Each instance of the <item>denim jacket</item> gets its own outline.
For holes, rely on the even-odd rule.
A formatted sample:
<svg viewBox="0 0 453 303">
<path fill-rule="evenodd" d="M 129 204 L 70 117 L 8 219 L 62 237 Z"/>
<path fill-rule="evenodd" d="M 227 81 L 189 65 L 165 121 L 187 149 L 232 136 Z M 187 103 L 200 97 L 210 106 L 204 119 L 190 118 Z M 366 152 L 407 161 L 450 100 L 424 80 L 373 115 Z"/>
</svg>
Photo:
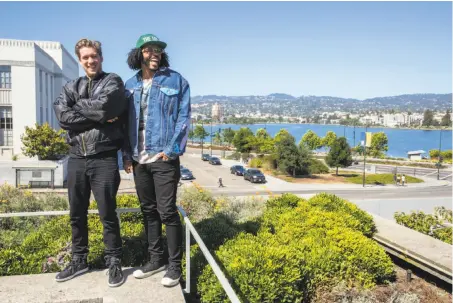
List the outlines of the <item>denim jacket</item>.
<svg viewBox="0 0 453 303">
<path fill-rule="evenodd" d="M 145 151 L 151 153 L 158 153 L 163 151 L 169 158 L 175 158 L 183 154 L 186 146 L 191 118 L 190 90 L 188 82 L 177 72 L 165 67 L 161 67 L 155 74 L 152 80 L 152 84 L 148 96 L 148 110 L 145 127 Z M 141 71 L 140 71 L 126 82 L 125 87 L 126 96 L 128 100 L 128 119 L 126 127 L 128 135 L 129 144 L 126 144 L 122 151 L 123 153 L 123 160 L 127 160 L 131 161 L 133 156 L 138 156 L 138 138 L 141 94 L 143 86 Z"/>
</svg>

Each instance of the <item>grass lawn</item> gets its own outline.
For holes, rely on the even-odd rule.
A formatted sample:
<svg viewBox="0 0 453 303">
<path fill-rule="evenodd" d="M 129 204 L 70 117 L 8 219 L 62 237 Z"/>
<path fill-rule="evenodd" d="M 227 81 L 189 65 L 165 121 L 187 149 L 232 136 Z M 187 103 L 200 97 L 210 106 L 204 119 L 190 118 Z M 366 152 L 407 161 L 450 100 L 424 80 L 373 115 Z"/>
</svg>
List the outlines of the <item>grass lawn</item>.
<svg viewBox="0 0 453 303">
<path fill-rule="evenodd" d="M 393 179 L 393 174 L 367 174 L 366 177 L 365 183 L 368 184 L 374 184 L 378 185 L 387 184 L 393 184 L 395 183 Z M 352 174 L 355 176 L 345 176 L 346 180 L 351 183 L 360 184 L 364 183 L 363 182 L 363 178 L 362 174 Z M 424 182 L 423 180 L 410 176 L 406 175 L 406 183 L 419 183 Z"/>
<path fill-rule="evenodd" d="M 269 171 L 262 171 L 275 177 L 291 183 L 314 184 L 343 184 L 347 183 L 362 184 L 362 173 L 357 172 L 345 171 L 340 171 L 337 177 L 334 171 L 330 172 L 332 173 L 307 176 L 298 176 L 294 177 L 277 173 Z M 382 185 L 389 184 L 394 184 L 393 178 L 393 174 L 366 174 L 366 184 Z M 419 183 L 423 182 L 423 180 L 413 177 L 406 175 L 406 184 L 411 183 Z"/>
</svg>

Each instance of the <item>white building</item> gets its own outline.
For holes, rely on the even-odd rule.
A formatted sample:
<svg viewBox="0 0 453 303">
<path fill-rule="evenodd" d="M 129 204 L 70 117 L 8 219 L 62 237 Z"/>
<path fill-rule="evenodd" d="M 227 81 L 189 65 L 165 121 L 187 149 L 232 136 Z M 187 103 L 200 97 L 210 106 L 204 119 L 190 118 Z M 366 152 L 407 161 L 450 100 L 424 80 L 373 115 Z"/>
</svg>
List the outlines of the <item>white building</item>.
<svg viewBox="0 0 453 303">
<path fill-rule="evenodd" d="M 212 109 L 211 113 L 212 119 L 219 121 L 222 121 L 224 116 L 224 109 L 222 105 L 216 102 L 212 107 Z"/>
<path fill-rule="evenodd" d="M 59 42 L 14 40 L 8 39 L 0 39 L 0 155 L 9 155 L 21 153 L 21 136 L 24 132 L 26 126 L 32 126 L 36 123 L 43 124 L 47 122 L 54 128 L 59 129 L 52 106 L 53 102 L 60 93 L 63 85 L 69 81 L 78 77 L 79 73 L 78 63 Z"/>
</svg>

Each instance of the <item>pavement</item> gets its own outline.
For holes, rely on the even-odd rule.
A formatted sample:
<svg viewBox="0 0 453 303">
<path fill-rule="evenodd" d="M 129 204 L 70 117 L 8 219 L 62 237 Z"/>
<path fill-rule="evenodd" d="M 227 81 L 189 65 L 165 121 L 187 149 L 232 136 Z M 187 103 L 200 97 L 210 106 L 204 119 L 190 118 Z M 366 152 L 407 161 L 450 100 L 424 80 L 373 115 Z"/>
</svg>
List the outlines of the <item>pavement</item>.
<svg viewBox="0 0 453 303">
<path fill-rule="evenodd" d="M 136 279 L 132 276 L 133 268 L 124 268 L 123 272 L 126 277 L 125 283 L 118 287 L 112 288 L 107 285 L 107 279 L 106 270 L 101 270 L 91 271 L 87 273 L 68 281 L 59 283 L 55 281 L 55 273 L 32 275 L 24 275 L 0 277 L 0 297 L 2 303 L 40 303 L 48 302 L 61 303 L 65 302 L 76 303 L 125 303 L 129 302 L 138 303 L 174 303 L 185 302 L 182 290 L 179 285 L 169 288 L 162 286 L 160 282 L 165 272 L 158 273 L 146 279 Z"/>
</svg>

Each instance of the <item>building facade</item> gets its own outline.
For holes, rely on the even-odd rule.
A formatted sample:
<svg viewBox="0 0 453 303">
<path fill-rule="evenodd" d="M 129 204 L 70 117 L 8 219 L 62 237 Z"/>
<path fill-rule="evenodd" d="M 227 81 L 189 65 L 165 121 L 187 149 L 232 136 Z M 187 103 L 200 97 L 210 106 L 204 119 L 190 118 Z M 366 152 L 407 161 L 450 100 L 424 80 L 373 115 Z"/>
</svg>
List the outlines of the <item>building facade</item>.
<svg viewBox="0 0 453 303">
<path fill-rule="evenodd" d="M 69 81 L 78 77 L 79 73 L 78 63 L 62 45 L 58 42 L 0 39 L 0 155 L 8 156 L 21 153 L 21 136 L 25 133 L 25 126 L 34 126 L 35 123 L 42 124 L 46 122 L 55 129 L 60 129 L 51 105 L 60 93 L 63 86 Z"/>
<path fill-rule="evenodd" d="M 222 105 L 218 103 L 216 103 L 212 106 L 211 115 L 213 120 L 218 121 L 223 121 L 224 115 L 224 109 Z"/>
</svg>

